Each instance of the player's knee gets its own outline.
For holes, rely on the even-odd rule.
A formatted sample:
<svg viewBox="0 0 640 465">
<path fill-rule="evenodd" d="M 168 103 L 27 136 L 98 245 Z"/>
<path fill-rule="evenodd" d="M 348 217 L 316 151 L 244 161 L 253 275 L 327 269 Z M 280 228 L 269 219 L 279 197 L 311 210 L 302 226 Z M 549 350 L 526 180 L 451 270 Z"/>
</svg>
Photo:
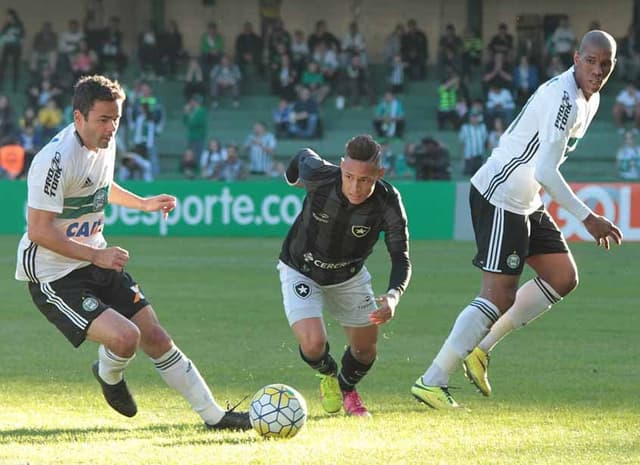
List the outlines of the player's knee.
<svg viewBox="0 0 640 465">
<path fill-rule="evenodd" d="M 579 279 L 577 271 L 573 271 L 568 273 L 564 278 L 559 284 L 559 288 L 556 288 L 556 291 L 563 297 L 570 293 L 577 287 L 579 283 Z"/>
<path fill-rule="evenodd" d="M 167 352 L 171 347 L 173 343 L 169 335 L 161 325 L 154 325 L 148 330 L 141 334 L 141 341 L 143 348 L 146 352 L 150 352 L 159 356 Z"/>
<path fill-rule="evenodd" d="M 140 342 L 140 331 L 134 324 L 121 329 L 115 337 L 114 337 L 109 345 L 109 349 L 114 353 L 121 356 L 129 357 L 135 354 Z"/>
<path fill-rule="evenodd" d="M 317 359 L 323 356 L 325 352 L 326 346 L 326 339 L 324 335 L 308 334 L 303 337 L 299 342 L 302 353 L 309 359 Z"/>
</svg>

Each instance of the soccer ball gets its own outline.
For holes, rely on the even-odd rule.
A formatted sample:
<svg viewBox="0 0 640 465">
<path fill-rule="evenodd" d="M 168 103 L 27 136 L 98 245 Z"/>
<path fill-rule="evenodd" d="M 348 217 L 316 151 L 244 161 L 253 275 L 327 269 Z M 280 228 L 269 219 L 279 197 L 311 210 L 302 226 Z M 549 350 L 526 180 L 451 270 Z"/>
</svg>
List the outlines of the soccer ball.
<svg viewBox="0 0 640 465">
<path fill-rule="evenodd" d="M 251 424 L 258 434 L 267 438 L 290 438 L 296 435 L 305 423 L 307 415 L 306 401 L 299 392 L 289 386 L 282 384 L 271 384 L 261 388 L 254 396 L 250 403 L 249 414 Z"/>
</svg>

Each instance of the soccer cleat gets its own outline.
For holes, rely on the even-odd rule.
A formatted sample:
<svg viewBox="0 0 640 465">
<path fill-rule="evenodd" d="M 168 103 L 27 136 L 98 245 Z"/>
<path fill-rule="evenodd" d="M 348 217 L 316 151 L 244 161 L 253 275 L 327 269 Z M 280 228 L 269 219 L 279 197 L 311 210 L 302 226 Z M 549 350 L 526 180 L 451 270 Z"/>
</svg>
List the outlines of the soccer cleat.
<svg viewBox="0 0 640 465">
<path fill-rule="evenodd" d="M 320 385 L 320 398 L 323 409 L 328 413 L 338 413 L 342 407 L 342 394 L 336 375 L 331 375 L 317 374 L 317 376 L 321 378 Z"/>
<path fill-rule="evenodd" d="M 206 423 L 204 424 L 208 429 L 221 430 L 248 430 L 252 428 L 248 412 L 236 412 L 232 410 L 228 410 L 219 422 L 213 425 Z"/>
<path fill-rule="evenodd" d="M 492 390 L 488 378 L 489 355 L 478 347 L 477 347 L 463 360 L 463 365 L 464 373 L 468 380 L 475 385 L 484 396 L 490 396 Z"/>
<path fill-rule="evenodd" d="M 93 374 L 101 386 L 103 395 L 108 404 L 119 413 L 128 417 L 132 417 L 136 415 L 137 411 L 137 406 L 129 391 L 124 379 L 113 385 L 104 382 L 99 375 L 99 361 L 95 361 L 91 366 Z"/>
<path fill-rule="evenodd" d="M 370 418 L 372 416 L 364 405 L 357 391 L 355 389 L 352 391 L 342 391 L 343 401 L 343 407 L 346 414 L 351 416 L 364 417 Z"/>
<path fill-rule="evenodd" d="M 420 376 L 411 388 L 412 395 L 419 401 L 434 409 L 451 409 L 458 408 L 459 404 L 455 401 L 449 392 L 447 387 L 435 386 L 426 386 Z"/>
</svg>

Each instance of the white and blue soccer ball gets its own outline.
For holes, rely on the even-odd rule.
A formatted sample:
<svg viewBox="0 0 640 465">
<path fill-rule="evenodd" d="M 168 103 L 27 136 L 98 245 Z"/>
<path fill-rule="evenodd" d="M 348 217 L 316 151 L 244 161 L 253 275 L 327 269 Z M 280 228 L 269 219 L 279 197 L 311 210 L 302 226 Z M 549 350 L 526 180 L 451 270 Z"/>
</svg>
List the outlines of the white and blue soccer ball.
<svg viewBox="0 0 640 465">
<path fill-rule="evenodd" d="M 261 388 L 253 397 L 250 404 L 249 413 L 251 425 L 260 436 L 268 438 L 290 438 L 296 435 L 305 423 L 307 416 L 306 402 L 302 395 L 291 387 L 284 384 L 271 384 Z"/>
</svg>

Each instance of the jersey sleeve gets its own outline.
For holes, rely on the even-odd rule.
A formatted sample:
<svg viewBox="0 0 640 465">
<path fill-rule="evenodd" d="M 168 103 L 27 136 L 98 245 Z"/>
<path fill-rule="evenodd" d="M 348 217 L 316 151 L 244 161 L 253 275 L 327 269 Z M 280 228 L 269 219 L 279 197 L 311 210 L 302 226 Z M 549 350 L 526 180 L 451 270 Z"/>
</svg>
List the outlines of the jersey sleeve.
<svg viewBox="0 0 640 465">
<path fill-rule="evenodd" d="M 576 124 L 578 110 L 576 102 L 571 99 L 567 91 L 563 90 L 560 98 L 545 100 L 540 117 L 539 139 L 540 143 L 538 157 L 535 170 L 535 178 L 550 196 L 575 217 L 582 221 L 592 212 L 573 192 L 561 173 L 559 167 L 567 150 L 570 129 Z"/>
<path fill-rule="evenodd" d="M 61 153 L 57 151 L 52 151 L 48 153 L 41 152 L 34 159 L 29 171 L 27 183 L 28 187 L 28 206 L 31 208 L 60 213 L 63 211 L 64 201 L 64 186 L 66 171 L 63 165 Z"/>
<path fill-rule="evenodd" d="M 307 190 L 311 190 L 329 180 L 333 179 L 337 167 L 321 158 L 318 154 L 309 148 L 305 148 L 293 157 L 288 166 L 285 172 L 285 179 L 291 185 L 301 182 Z"/>
<path fill-rule="evenodd" d="M 391 267 L 388 290 L 397 290 L 402 294 L 408 285 L 411 275 L 411 263 L 409 257 L 409 239 L 406 214 L 400 194 L 397 190 L 392 188 L 392 195 L 387 205 L 383 220 L 383 230 L 385 234 L 385 243 L 391 259 Z"/>
</svg>

